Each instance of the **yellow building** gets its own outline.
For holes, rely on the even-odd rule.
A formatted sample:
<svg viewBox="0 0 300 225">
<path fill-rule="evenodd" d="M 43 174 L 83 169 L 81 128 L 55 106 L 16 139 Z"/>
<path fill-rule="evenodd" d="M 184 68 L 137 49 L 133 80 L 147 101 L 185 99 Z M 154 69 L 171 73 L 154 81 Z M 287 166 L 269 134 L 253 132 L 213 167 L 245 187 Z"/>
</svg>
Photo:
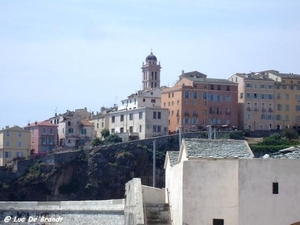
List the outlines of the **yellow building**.
<svg viewBox="0 0 300 225">
<path fill-rule="evenodd" d="M 252 131 L 257 130 L 280 130 L 286 128 L 300 129 L 300 75 L 289 73 L 281 73 L 275 70 L 268 70 L 266 71 L 247 73 L 238 73 L 231 76 L 228 80 L 238 83 L 238 91 L 239 95 L 238 99 L 239 107 L 239 127 L 242 129 L 247 129 Z"/>
<path fill-rule="evenodd" d="M 12 162 L 13 159 L 17 157 L 28 157 L 30 154 L 30 131 L 28 131 L 18 126 L 11 127 L 11 128 L 7 126 L 5 129 L 0 130 L 0 166 L 4 166 Z"/>
</svg>

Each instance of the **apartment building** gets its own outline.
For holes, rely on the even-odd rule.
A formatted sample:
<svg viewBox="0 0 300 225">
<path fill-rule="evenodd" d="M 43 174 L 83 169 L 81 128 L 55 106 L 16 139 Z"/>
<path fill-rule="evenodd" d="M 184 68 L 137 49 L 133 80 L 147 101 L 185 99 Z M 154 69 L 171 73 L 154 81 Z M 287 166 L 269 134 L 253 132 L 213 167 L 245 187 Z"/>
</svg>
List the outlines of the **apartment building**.
<svg viewBox="0 0 300 225">
<path fill-rule="evenodd" d="M 18 126 L 14 126 L 12 127 L 6 126 L 4 129 L 0 130 L 0 166 L 4 166 L 12 162 L 13 159 L 17 157 L 26 157 L 30 156 L 30 132 Z"/>
<path fill-rule="evenodd" d="M 230 77 L 229 80 L 238 83 L 238 103 L 239 121 L 238 125 L 240 129 L 257 130 L 268 130 L 276 128 L 276 124 L 274 120 L 275 116 L 274 107 L 275 106 L 274 99 L 275 94 L 274 91 L 274 80 L 271 79 L 266 75 L 258 73 L 248 73 L 250 74 L 237 73 Z"/>
<path fill-rule="evenodd" d="M 300 75 L 281 73 L 275 70 L 266 70 L 266 71 L 246 73 L 236 73 L 229 78 L 230 81 L 238 83 L 238 87 L 239 121 L 239 127 L 245 129 L 252 130 L 269 130 L 274 129 L 278 130 L 289 127 L 300 128 L 300 94 L 298 94 L 300 87 Z"/>
<path fill-rule="evenodd" d="M 82 114 L 82 111 L 71 111 L 67 110 L 67 112 L 63 114 L 56 115 L 48 120 L 50 123 L 58 125 L 59 146 L 73 148 L 77 148 L 81 146 L 89 146 L 94 138 L 94 125 L 87 120 L 90 118 L 82 118 L 85 117 L 86 113 Z M 90 116 L 92 114 L 87 114 Z M 84 110 L 84 112 L 86 111 L 88 110 Z"/>
<path fill-rule="evenodd" d="M 114 107 L 107 108 L 103 107 L 102 106 L 100 112 L 97 112 L 96 115 L 92 114 L 91 119 L 90 117 L 89 122 L 93 124 L 94 128 L 94 136 L 99 138 L 102 139 L 102 133 L 101 135 L 102 130 L 107 129 L 109 130 L 109 113 L 114 111 L 118 111 L 117 110 L 116 104 Z"/>
<path fill-rule="evenodd" d="M 30 149 L 33 150 L 33 153 L 38 153 L 50 151 L 56 148 L 58 144 L 58 130 L 57 128 L 58 126 L 47 121 L 43 121 L 41 122 L 37 122 L 29 124 L 23 129 L 30 131 L 31 137 L 30 145 Z"/>
<path fill-rule="evenodd" d="M 207 78 L 207 75 L 196 71 L 185 73 L 184 70 L 179 77 L 179 81 L 172 87 L 164 88 L 161 95 L 162 101 L 161 106 L 169 109 L 169 130 L 173 133 L 180 129 L 185 132 L 204 130 L 209 125 L 220 128 L 229 128 L 236 127 L 238 123 L 237 100 L 238 86 L 236 83 L 223 79 Z"/>
<path fill-rule="evenodd" d="M 143 107 L 160 107 L 161 105 L 161 96 L 162 88 L 158 87 L 154 88 L 145 90 L 141 90 L 135 93 L 130 95 L 128 98 L 121 101 L 121 105 L 117 108 L 119 109 L 117 110 L 132 109 Z"/>
<path fill-rule="evenodd" d="M 125 141 L 131 139 L 143 139 L 156 136 L 168 134 L 168 109 L 157 107 L 142 107 L 138 108 L 129 110 L 120 110 L 113 112 L 109 113 L 109 125 L 111 134 L 116 133 Z"/>
</svg>

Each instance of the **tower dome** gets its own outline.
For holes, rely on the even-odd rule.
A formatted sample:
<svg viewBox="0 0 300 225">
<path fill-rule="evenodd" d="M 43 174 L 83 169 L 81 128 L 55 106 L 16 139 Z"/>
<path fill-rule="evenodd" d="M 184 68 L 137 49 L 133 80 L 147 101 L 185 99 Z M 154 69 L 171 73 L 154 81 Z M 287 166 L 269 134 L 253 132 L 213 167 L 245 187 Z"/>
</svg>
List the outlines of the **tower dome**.
<svg viewBox="0 0 300 225">
<path fill-rule="evenodd" d="M 155 55 L 154 56 L 151 50 L 151 54 L 146 57 L 146 61 L 150 60 L 154 60 L 157 61 L 157 59 Z"/>
</svg>

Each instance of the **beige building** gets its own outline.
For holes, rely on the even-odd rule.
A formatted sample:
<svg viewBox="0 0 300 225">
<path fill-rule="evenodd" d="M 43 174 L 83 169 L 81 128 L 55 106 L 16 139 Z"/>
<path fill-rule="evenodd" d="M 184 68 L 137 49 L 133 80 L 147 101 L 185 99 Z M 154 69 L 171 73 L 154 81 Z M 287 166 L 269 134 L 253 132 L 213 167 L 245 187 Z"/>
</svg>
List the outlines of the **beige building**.
<svg viewBox="0 0 300 225">
<path fill-rule="evenodd" d="M 299 92 L 300 88 L 300 75 L 281 73 L 275 70 L 267 70 L 267 71 L 247 73 L 238 73 L 231 76 L 228 80 L 238 83 L 239 127 L 242 129 L 247 129 L 252 131 L 257 130 L 279 130 L 284 128 L 291 127 L 299 129 L 300 127 L 300 96 Z"/>
<path fill-rule="evenodd" d="M 165 160 L 166 180 L 165 195 L 166 201 L 169 205 L 171 219 L 173 224 L 245 225 L 262 224 L 283 225 L 300 224 L 300 218 L 299 211 L 300 207 L 299 197 L 300 199 L 300 175 L 299 150 L 294 153 L 288 153 L 286 157 L 278 155 L 271 159 L 267 157 L 254 159 L 251 151 L 246 141 L 227 140 L 183 139 L 180 151 L 174 152 L 168 152 Z"/>
<path fill-rule="evenodd" d="M 102 139 L 102 135 L 101 132 L 105 129 L 109 130 L 109 113 L 117 110 L 117 107 L 115 106 L 110 108 L 101 107 L 101 108 L 100 112 L 97 112 L 95 116 L 94 113 L 89 120 L 89 122 L 93 124 L 94 128 L 94 135 L 95 139 L 97 137 L 101 139 Z"/>
<path fill-rule="evenodd" d="M 26 157 L 30 156 L 30 131 L 28 131 L 18 126 L 10 127 L 7 126 L 5 129 L 0 130 L 0 166 L 4 166 L 9 163 L 11 163 L 14 158 L 19 157 Z"/>
</svg>

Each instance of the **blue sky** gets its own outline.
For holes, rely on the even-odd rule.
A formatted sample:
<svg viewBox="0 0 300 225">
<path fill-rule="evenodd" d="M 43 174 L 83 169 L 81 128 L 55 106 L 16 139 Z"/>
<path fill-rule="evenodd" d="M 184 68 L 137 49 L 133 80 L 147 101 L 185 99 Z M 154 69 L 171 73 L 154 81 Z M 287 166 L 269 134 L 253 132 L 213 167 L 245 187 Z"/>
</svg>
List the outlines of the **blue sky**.
<svg viewBox="0 0 300 225">
<path fill-rule="evenodd" d="M 173 86 L 182 70 L 187 72 L 196 70 L 205 73 L 208 77 L 229 78 L 233 73 L 275 69 L 283 72 L 300 73 L 300 15 L 298 11 L 300 7 L 300 1 L 293 0 L 166 0 L 141 1 L 137 0 L 116 1 L 88 0 L 54 0 L 48 1 L 28 0 L 24 1 L 0 0 L 0 62 L 1 94 L 0 127 L 16 125 L 24 126 L 29 122 L 45 120 L 54 115 L 56 109 L 58 113 L 85 107 L 94 112 L 99 111 L 101 106 L 112 106 L 141 88 L 141 66 L 151 49 L 161 63 L 161 85 Z"/>
</svg>

